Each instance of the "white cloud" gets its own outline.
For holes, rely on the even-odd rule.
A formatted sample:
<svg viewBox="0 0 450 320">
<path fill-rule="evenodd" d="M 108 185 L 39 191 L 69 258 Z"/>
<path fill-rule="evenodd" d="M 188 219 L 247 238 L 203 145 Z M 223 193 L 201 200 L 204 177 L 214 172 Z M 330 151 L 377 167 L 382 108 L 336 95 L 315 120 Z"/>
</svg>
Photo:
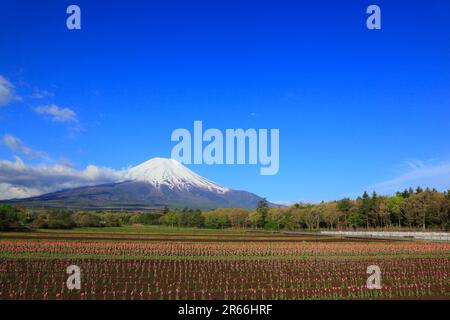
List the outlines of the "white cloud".
<svg viewBox="0 0 450 320">
<path fill-rule="evenodd" d="M 406 163 L 407 169 L 402 173 L 396 177 L 376 184 L 368 188 L 371 190 L 376 190 L 380 192 L 390 192 L 399 191 L 411 187 L 418 187 L 416 186 L 435 188 L 441 190 L 450 189 L 450 162 L 430 163 L 425 163 L 419 160 L 411 160 Z"/>
<path fill-rule="evenodd" d="M 40 158 L 49 159 L 49 157 L 45 152 L 41 151 L 36 151 L 34 150 L 29 147 L 18 138 L 13 136 L 9 134 L 5 134 L 0 142 L 1 143 L 5 145 L 13 151 L 24 155 L 28 158 L 31 159 Z"/>
<path fill-rule="evenodd" d="M 119 171 L 108 168 L 91 165 L 82 170 L 77 170 L 68 166 L 59 164 L 49 165 L 27 165 L 19 157 L 15 157 L 15 161 L 0 160 L 0 199 L 9 199 L 13 197 L 21 198 L 25 197 L 38 195 L 63 189 L 92 185 L 122 181 L 126 179 L 126 171 Z"/>
<path fill-rule="evenodd" d="M 288 206 L 292 205 L 299 202 L 294 201 L 270 201 L 271 203 L 284 206 Z"/>
<path fill-rule="evenodd" d="M 13 199 L 26 198 L 40 195 L 41 193 L 39 190 L 31 188 L 16 186 L 10 184 L 4 183 L 0 183 L 0 200 Z"/>
<path fill-rule="evenodd" d="M 270 202 L 277 205 L 284 206 L 291 206 L 297 204 L 317 204 L 321 202 L 322 201 L 312 200 L 308 200 L 302 199 L 304 200 L 300 200 L 294 201 L 286 200 L 268 201 Z"/>
<path fill-rule="evenodd" d="M 52 93 L 46 90 L 43 90 L 38 88 L 34 88 L 32 94 L 31 93 L 31 98 L 36 99 L 43 99 L 48 97 L 52 97 L 53 95 Z"/>
<path fill-rule="evenodd" d="M 50 104 L 52 105 L 45 105 L 36 107 L 34 110 L 36 113 L 49 116 L 51 117 L 52 121 L 57 122 L 71 122 L 78 123 L 78 121 L 77 114 L 72 110 L 68 108 L 61 108 L 54 104 Z"/>
<path fill-rule="evenodd" d="M 8 105 L 10 103 L 15 100 L 20 100 L 20 97 L 15 94 L 15 88 L 13 84 L 4 77 L 4 76 L 0 75 L 0 107 Z"/>
</svg>

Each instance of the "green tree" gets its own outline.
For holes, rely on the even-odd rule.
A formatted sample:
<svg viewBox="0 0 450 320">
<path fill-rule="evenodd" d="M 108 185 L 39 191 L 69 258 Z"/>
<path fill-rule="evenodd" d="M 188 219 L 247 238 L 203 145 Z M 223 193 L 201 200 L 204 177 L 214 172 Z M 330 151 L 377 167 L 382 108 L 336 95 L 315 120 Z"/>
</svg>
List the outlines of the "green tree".
<svg viewBox="0 0 450 320">
<path fill-rule="evenodd" d="M 356 211 L 349 214 L 346 219 L 349 226 L 353 228 L 356 228 L 361 226 L 365 223 L 364 222 L 359 212 Z"/>
<path fill-rule="evenodd" d="M 337 210 L 338 210 L 346 215 L 348 214 L 353 206 L 353 205 L 352 201 L 349 198 L 345 198 L 340 200 L 337 202 Z"/>
<path fill-rule="evenodd" d="M 266 199 L 265 198 L 261 200 L 260 200 L 258 204 L 258 206 L 256 210 L 260 217 L 260 220 L 258 224 L 260 227 L 264 227 L 267 221 L 268 211 L 268 203 Z"/>
<path fill-rule="evenodd" d="M 360 217 L 365 223 L 366 224 L 366 228 L 369 228 L 370 222 L 370 217 L 372 209 L 373 203 L 373 198 L 370 198 L 367 192 L 365 191 L 363 195 L 360 199 L 360 204 L 358 210 Z"/>
<path fill-rule="evenodd" d="M 406 199 L 402 197 L 397 195 L 397 196 L 390 197 L 387 202 L 387 207 L 389 211 L 390 221 L 392 224 L 396 224 L 399 228 L 402 224 L 403 219 L 402 208 L 405 200 Z"/>
<path fill-rule="evenodd" d="M 281 207 L 272 207 L 274 208 L 269 208 L 266 225 L 265 226 L 266 229 L 275 230 L 279 230 L 285 227 L 289 218 L 290 211 L 289 208 Z"/>
<path fill-rule="evenodd" d="M 20 211 L 16 208 L 10 205 L 0 205 L 0 231 L 4 231 L 15 230 L 23 228 L 23 224 L 21 223 L 19 213 Z"/>
<path fill-rule="evenodd" d="M 322 213 L 322 218 L 324 222 L 327 226 L 327 228 L 332 229 L 336 227 L 343 214 L 342 212 L 337 209 L 337 202 L 327 202 L 329 203 L 324 203 Z"/>
<path fill-rule="evenodd" d="M 411 196 L 405 200 L 403 207 L 407 220 L 410 226 L 421 226 L 424 231 L 429 226 L 442 225 L 448 218 L 447 202 L 443 193 L 434 192 L 427 188 L 425 191 Z"/>
<path fill-rule="evenodd" d="M 105 226 L 105 224 L 103 220 L 98 216 L 93 214 L 87 213 L 86 213 L 79 215 L 75 220 L 75 221 L 79 227 L 101 227 Z"/>
<path fill-rule="evenodd" d="M 174 210 L 176 211 L 171 211 L 161 216 L 160 220 L 161 224 L 168 226 L 174 227 L 176 225 L 178 216 L 178 209 Z"/>
<path fill-rule="evenodd" d="M 204 227 L 205 219 L 200 210 L 196 210 L 196 211 L 191 212 L 189 218 L 189 226 L 192 227 L 197 227 L 199 228 Z"/>
</svg>

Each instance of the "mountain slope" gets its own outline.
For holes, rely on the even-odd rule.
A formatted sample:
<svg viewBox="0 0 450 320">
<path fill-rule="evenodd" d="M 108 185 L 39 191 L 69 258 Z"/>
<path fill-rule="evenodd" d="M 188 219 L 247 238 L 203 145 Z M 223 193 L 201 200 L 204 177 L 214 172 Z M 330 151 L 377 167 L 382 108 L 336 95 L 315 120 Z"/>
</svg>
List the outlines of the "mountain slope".
<svg viewBox="0 0 450 320">
<path fill-rule="evenodd" d="M 170 207 L 188 207 L 194 209 L 212 209 L 222 207 L 236 207 L 254 209 L 262 198 L 249 192 L 231 190 L 198 175 L 173 159 L 154 158 L 128 170 L 125 176 L 125 181 L 113 183 L 63 190 L 31 198 L 8 201 L 29 206 L 46 207 L 57 207 L 95 209 L 113 209 L 136 210 L 160 208 L 166 205 Z"/>
</svg>

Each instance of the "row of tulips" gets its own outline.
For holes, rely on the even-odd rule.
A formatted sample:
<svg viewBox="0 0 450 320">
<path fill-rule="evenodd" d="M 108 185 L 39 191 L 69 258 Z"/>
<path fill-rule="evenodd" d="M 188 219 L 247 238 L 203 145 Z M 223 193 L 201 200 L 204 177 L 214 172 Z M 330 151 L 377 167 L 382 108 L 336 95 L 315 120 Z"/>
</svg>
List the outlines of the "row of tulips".
<svg viewBox="0 0 450 320">
<path fill-rule="evenodd" d="M 232 243 L 158 242 L 119 242 L 97 241 L 26 241 L 0 240 L 0 257 L 19 257 L 64 258 L 68 257 L 73 258 L 89 257 L 119 259 L 193 259 L 197 260 L 214 259 L 284 259 L 321 258 L 360 257 L 378 257 L 382 256 L 401 257 L 439 257 L 445 255 L 450 256 L 450 243 L 409 243 L 405 242 L 391 243 L 320 243 L 314 242 L 258 243 Z"/>
<path fill-rule="evenodd" d="M 316 242 L 254 243 L 137 242 L 127 241 L 45 241 L 0 240 L 0 299 L 334 299 L 411 298 L 428 297 L 449 298 L 450 254 L 450 243 L 416 243 L 412 242 L 382 243 L 320 243 Z M 79 265 L 82 273 L 82 290 L 69 291 L 66 286 L 67 275 L 64 270 L 71 264 Z M 378 265 L 381 269 L 382 286 L 381 290 L 369 290 L 366 286 L 366 268 L 370 265 Z"/>
</svg>

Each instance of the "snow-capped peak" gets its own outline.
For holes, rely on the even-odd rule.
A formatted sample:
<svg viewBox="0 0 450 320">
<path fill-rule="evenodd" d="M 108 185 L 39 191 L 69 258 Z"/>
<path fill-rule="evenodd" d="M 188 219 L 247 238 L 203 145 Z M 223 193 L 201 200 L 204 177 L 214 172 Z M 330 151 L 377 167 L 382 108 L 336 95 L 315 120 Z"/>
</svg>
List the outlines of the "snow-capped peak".
<svg viewBox="0 0 450 320">
<path fill-rule="evenodd" d="M 224 193 L 230 190 L 198 175 L 174 159 L 162 158 L 154 158 L 129 169 L 127 174 L 129 179 L 149 183 L 158 188 L 163 185 L 168 187 L 171 189 L 177 189 L 181 190 L 196 187 L 219 193 Z"/>
</svg>

